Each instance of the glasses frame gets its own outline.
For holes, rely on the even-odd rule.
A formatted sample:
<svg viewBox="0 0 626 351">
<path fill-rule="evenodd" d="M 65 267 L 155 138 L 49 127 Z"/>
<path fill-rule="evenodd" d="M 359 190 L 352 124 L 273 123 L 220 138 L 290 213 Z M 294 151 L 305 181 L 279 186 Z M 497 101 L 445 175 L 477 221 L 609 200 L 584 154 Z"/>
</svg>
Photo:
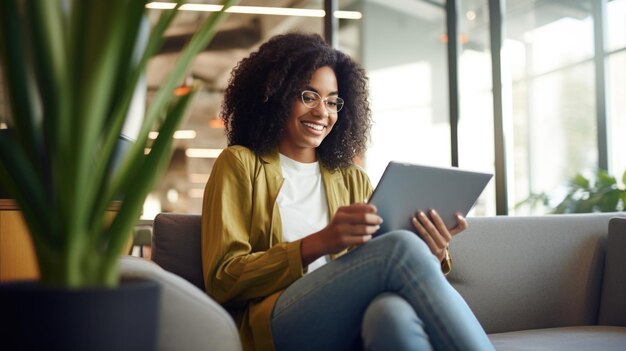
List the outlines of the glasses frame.
<svg viewBox="0 0 626 351">
<path fill-rule="evenodd" d="M 333 96 L 324 98 L 321 97 L 317 92 L 309 90 L 303 90 L 300 95 L 302 103 L 308 108 L 313 109 L 318 107 L 322 101 L 325 109 L 329 113 L 336 114 L 343 109 L 345 102 L 343 99 L 337 96 Z M 336 99 L 335 103 L 337 104 L 337 110 L 335 111 L 329 109 L 328 102 L 328 98 L 332 98 Z M 304 98 L 306 93 L 313 94 L 316 98 L 312 105 L 306 102 Z"/>
</svg>

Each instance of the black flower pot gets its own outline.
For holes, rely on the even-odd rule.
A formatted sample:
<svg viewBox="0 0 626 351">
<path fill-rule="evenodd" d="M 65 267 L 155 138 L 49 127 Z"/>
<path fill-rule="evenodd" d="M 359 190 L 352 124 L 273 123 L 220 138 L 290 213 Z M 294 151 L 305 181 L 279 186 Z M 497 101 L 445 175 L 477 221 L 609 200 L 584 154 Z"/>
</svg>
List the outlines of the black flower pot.
<svg viewBox="0 0 626 351">
<path fill-rule="evenodd" d="M 153 280 L 124 280 L 118 288 L 67 289 L 46 287 L 34 282 L 4 283 L 0 285 L 0 329 L 2 333 L 2 344 L 4 350 L 134 350 L 154 350 L 156 345 L 159 310 L 160 286 Z"/>
</svg>

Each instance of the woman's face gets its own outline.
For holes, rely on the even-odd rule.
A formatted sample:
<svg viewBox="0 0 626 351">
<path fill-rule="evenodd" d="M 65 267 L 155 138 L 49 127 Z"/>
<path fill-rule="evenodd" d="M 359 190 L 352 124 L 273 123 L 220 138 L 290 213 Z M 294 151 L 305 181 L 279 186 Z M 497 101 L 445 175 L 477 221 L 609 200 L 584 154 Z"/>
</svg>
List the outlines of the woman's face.
<svg viewBox="0 0 626 351">
<path fill-rule="evenodd" d="M 292 105 L 285 130 L 279 142 L 279 150 L 283 155 L 300 162 L 307 163 L 314 162 L 317 160 L 315 149 L 321 144 L 324 139 L 331 131 L 337 120 L 337 113 L 329 113 L 325 106 L 324 99 L 334 96 L 338 96 L 338 88 L 336 76 L 332 68 L 325 66 L 316 70 L 312 75 L 309 83 L 305 89 L 319 94 L 321 100 L 316 108 L 310 108 L 304 105 L 299 93 Z"/>
</svg>

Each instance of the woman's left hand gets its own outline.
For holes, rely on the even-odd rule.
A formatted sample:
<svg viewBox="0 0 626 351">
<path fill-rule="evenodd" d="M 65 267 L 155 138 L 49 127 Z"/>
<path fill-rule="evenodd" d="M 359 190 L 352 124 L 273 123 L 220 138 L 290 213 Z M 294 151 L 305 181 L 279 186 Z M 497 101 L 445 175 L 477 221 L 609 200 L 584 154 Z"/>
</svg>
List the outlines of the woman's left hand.
<svg viewBox="0 0 626 351">
<path fill-rule="evenodd" d="M 430 210 L 427 216 L 423 211 L 418 211 L 412 219 L 412 222 L 418 234 L 419 234 L 429 247 L 432 253 L 441 261 L 445 258 L 445 254 L 449 243 L 453 236 L 465 230 L 468 226 L 467 220 L 460 214 L 457 214 L 457 223 L 455 227 L 451 228 L 447 228 L 440 216 L 435 210 Z"/>
</svg>

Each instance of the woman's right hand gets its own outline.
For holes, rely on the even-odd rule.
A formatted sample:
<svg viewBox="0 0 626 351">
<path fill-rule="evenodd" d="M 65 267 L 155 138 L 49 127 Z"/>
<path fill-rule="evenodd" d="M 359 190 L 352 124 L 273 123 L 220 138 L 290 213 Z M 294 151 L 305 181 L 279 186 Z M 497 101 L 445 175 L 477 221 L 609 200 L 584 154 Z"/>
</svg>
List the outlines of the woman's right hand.
<svg viewBox="0 0 626 351">
<path fill-rule="evenodd" d="M 370 204 L 359 203 L 347 206 L 339 207 L 330 224 L 320 231 L 302 239 L 301 248 L 302 259 L 305 266 L 324 255 L 337 253 L 351 246 L 361 245 L 370 240 L 372 236 L 379 228 L 382 221 L 382 217 L 378 216 L 376 207 Z"/>
</svg>

